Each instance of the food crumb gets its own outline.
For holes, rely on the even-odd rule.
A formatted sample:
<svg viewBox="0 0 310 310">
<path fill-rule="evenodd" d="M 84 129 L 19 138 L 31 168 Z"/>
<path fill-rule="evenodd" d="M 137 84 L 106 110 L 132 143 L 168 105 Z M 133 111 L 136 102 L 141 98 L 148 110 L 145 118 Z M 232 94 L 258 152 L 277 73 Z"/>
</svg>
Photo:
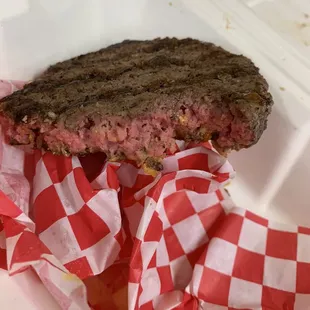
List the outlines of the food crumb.
<svg viewBox="0 0 310 310">
<path fill-rule="evenodd" d="M 144 171 L 147 175 L 150 175 L 155 178 L 159 173 L 159 171 L 157 171 L 154 169 L 149 167 L 145 164 L 144 163 L 142 167 Z"/>
<path fill-rule="evenodd" d="M 285 88 L 284 87 L 280 87 L 281 92 L 282 91 L 285 91 Z"/>
</svg>

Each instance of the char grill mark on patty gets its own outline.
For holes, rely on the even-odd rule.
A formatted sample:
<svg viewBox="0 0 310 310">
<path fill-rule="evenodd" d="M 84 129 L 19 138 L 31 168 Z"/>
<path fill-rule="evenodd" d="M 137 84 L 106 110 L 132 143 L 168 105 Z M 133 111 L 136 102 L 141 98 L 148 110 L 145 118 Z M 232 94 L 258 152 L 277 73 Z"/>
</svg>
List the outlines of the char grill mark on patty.
<svg viewBox="0 0 310 310">
<path fill-rule="evenodd" d="M 139 102 L 139 97 L 147 92 L 148 96 L 143 96 L 142 101 L 154 100 L 158 96 L 180 94 L 188 91 L 188 89 L 203 88 L 206 95 L 211 93 L 220 98 L 227 98 L 241 94 L 245 91 L 260 92 L 262 82 L 258 74 L 258 69 L 245 57 L 231 54 L 209 43 L 204 43 L 205 48 L 202 52 L 201 42 L 189 39 L 182 40 L 166 39 L 155 43 L 151 41 L 143 42 L 126 42 L 122 44 L 118 44 L 91 54 L 87 54 L 55 65 L 49 68 L 39 79 L 28 85 L 22 91 L 12 95 L 11 100 L 15 97 L 21 99 L 19 103 L 10 106 L 7 110 L 16 122 L 20 122 L 26 113 L 30 117 L 38 113 L 43 117 L 51 110 L 58 115 L 75 109 L 80 106 L 84 107 L 99 104 L 104 108 L 107 114 L 121 114 L 132 108 L 132 104 L 128 104 L 126 100 Z M 153 107 L 148 104 L 148 109 Z M 247 88 L 251 86 L 251 90 Z"/>
</svg>

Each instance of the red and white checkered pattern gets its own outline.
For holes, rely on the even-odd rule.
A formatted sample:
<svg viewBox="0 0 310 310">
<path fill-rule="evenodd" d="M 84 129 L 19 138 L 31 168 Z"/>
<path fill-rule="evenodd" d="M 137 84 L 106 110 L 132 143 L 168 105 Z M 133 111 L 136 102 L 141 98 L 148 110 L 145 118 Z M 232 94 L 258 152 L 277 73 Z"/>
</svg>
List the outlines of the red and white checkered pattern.
<svg viewBox="0 0 310 310">
<path fill-rule="evenodd" d="M 208 213 L 207 222 L 194 220 L 199 213 L 191 211 L 185 194 L 182 201 L 172 200 L 179 204 L 176 212 L 180 213 L 180 206 L 184 206 L 185 220 L 182 216 L 172 217 L 174 222 L 181 223 L 179 228 L 174 224 L 166 228 L 162 228 L 162 234 L 158 233 L 157 244 L 148 238 L 146 232 L 142 239 L 136 242 L 142 255 L 133 257 L 130 291 L 137 303 L 131 303 L 131 309 L 172 309 L 171 304 L 179 309 L 197 309 L 198 305 L 203 309 L 310 309 L 310 283 L 309 279 L 310 263 L 309 247 L 310 243 L 310 233 L 308 229 L 291 226 L 281 227 L 240 208 L 233 208 L 226 214 L 228 208 L 224 207 L 227 196 L 222 192 L 224 199 L 217 204 L 210 207 L 206 198 L 206 209 L 199 212 Z M 142 254 L 145 248 L 149 249 L 148 256 Z M 156 227 L 161 227 L 159 222 Z M 192 192 L 192 196 L 198 195 Z"/>
<path fill-rule="evenodd" d="M 36 171 L 33 183 L 33 214 L 36 225 L 36 232 L 44 243 L 70 272 L 78 274 L 82 278 L 101 272 L 113 263 L 119 252 L 122 243 L 119 237 L 122 228 L 118 194 L 119 185 L 115 176 L 115 171 L 110 163 L 104 171 L 107 187 L 94 191 L 87 179 L 78 159 L 74 158 L 56 157 L 47 153 L 42 155 L 36 166 Z M 113 249 L 113 253 L 102 254 L 105 247 Z M 102 179 L 102 174 L 98 178 Z M 81 265 L 85 267 L 81 270 Z"/>
<path fill-rule="evenodd" d="M 178 143 L 179 152 L 164 160 L 164 172 L 155 179 L 129 163 L 119 164 L 105 163 L 102 157 L 95 155 L 81 159 L 60 157 L 38 152 L 28 154 L 7 145 L 0 140 L 0 267 L 5 268 L 12 274 L 22 271 L 26 268 L 32 267 L 63 309 L 87 309 L 85 286 L 81 280 L 101 273 L 110 266 L 131 259 L 128 286 L 128 309 L 212 309 L 216 310 L 231 309 L 287 309 L 302 310 L 310 309 L 310 229 L 273 223 L 250 212 L 235 207 L 224 189 L 225 184 L 235 175 L 228 161 L 217 154 L 209 143 L 197 146 Z M 10 82 L 0 82 L 0 93 L 7 94 L 19 87 Z M 90 305 L 97 310 L 99 305 Z"/>
</svg>

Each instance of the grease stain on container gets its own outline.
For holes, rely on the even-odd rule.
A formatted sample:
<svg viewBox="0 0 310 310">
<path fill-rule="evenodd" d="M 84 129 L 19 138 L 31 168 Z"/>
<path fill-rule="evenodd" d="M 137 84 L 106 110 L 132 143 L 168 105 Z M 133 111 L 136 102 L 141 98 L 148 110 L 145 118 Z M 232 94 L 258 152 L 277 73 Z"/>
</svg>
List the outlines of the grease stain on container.
<svg viewBox="0 0 310 310">
<path fill-rule="evenodd" d="M 81 281 L 75 274 L 69 273 L 67 274 L 63 274 L 63 279 L 67 281 L 72 281 L 77 282 Z"/>
<path fill-rule="evenodd" d="M 303 29 L 309 27 L 310 27 L 310 23 L 302 22 L 303 23 L 297 22 L 296 21 L 296 25 L 298 29 Z"/>
<path fill-rule="evenodd" d="M 232 27 L 232 22 L 231 22 L 229 14 L 228 15 L 227 13 L 223 15 L 223 17 L 225 24 L 225 29 L 229 31 L 230 30 L 234 29 L 234 27 Z"/>
</svg>

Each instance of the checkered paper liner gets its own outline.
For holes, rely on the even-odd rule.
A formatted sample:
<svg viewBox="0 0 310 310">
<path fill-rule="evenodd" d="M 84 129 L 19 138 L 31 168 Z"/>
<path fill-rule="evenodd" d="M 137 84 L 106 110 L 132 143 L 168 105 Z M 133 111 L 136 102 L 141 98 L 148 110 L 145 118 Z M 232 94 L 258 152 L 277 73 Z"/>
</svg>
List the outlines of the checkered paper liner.
<svg viewBox="0 0 310 310">
<path fill-rule="evenodd" d="M 228 161 L 217 154 L 208 143 L 197 146 L 186 146 L 179 141 L 179 152 L 165 159 L 163 173 L 155 178 L 145 174 L 131 163 L 118 164 L 105 162 L 102 153 L 82 158 L 67 158 L 37 151 L 29 154 L 6 144 L 0 136 L 0 266 L 13 275 L 31 267 L 63 309 L 151 309 L 210 309 L 215 310 L 232 309 L 310 309 L 310 229 L 301 227 L 276 224 L 243 209 L 236 208 L 224 187 L 234 176 L 234 171 Z M 2 81 L 0 85 L 0 94 L 4 96 L 21 87 L 22 83 Z"/>
</svg>

